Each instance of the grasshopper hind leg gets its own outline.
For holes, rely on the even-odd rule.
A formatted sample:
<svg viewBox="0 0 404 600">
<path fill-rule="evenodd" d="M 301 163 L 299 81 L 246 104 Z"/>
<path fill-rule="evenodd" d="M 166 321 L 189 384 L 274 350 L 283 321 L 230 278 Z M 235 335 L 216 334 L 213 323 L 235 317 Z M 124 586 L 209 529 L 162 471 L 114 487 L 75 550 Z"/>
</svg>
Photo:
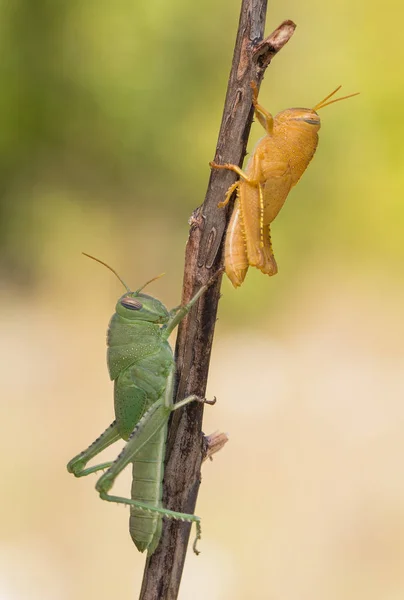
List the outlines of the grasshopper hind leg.
<svg viewBox="0 0 404 600">
<path fill-rule="evenodd" d="M 200 519 L 198 516 L 174 511 L 167 509 L 150 505 L 146 503 L 125 498 L 111 495 L 103 491 L 99 491 L 100 497 L 104 500 L 111 502 L 133 506 L 140 510 L 151 513 L 157 513 L 163 517 L 179 521 L 186 522 L 195 523 L 196 527 L 196 538 L 193 545 L 193 549 L 196 554 L 199 554 L 196 545 L 201 536 L 201 528 Z M 155 533 L 152 543 L 148 548 L 150 555 L 150 547 L 155 541 L 157 548 L 158 541 Z"/>
<path fill-rule="evenodd" d="M 271 238 L 270 225 L 268 225 L 267 231 L 264 231 L 263 244 L 263 263 L 258 266 L 258 267 L 261 272 L 270 276 L 277 274 L 278 270 L 277 264 L 274 256 L 272 247 Z"/>
<path fill-rule="evenodd" d="M 245 240 L 243 234 L 239 204 L 237 199 L 226 234 L 225 247 L 225 269 L 228 277 L 235 288 L 239 287 L 243 282 L 246 276 L 249 265 L 246 250 Z"/>
<path fill-rule="evenodd" d="M 121 439 L 120 435 L 117 428 L 116 421 L 114 421 L 87 449 L 81 452 L 72 459 L 71 459 L 67 465 L 67 471 L 78 477 L 82 477 L 100 470 L 107 469 L 113 464 L 110 462 L 105 462 L 86 469 L 85 467 L 88 461 L 90 460 L 112 444 Z"/>
<path fill-rule="evenodd" d="M 137 424 L 124 448 L 118 457 L 106 472 L 97 480 L 96 489 L 103 500 L 131 506 L 137 511 L 143 511 L 154 517 L 162 517 L 196 524 L 198 540 L 201 534 L 200 520 L 199 516 L 173 511 L 140 499 L 125 498 L 108 494 L 118 474 L 130 463 L 133 463 L 137 458 L 142 457 L 142 449 L 148 445 L 153 442 L 153 439 L 167 423 L 170 413 L 193 401 L 205 402 L 206 401 L 195 396 L 190 396 L 174 405 L 167 405 L 159 399 L 146 412 Z M 158 543 L 156 531 L 143 549 L 149 549 Z M 155 461 L 155 456 L 150 458 Z"/>
</svg>

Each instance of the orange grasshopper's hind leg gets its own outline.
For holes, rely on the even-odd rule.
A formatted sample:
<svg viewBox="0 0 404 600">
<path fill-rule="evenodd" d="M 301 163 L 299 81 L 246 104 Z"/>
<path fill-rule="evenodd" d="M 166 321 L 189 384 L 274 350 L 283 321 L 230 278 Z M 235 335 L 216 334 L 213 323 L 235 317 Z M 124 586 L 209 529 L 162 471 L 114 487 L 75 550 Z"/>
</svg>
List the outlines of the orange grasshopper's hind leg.
<svg viewBox="0 0 404 600">
<path fill-rule="evenodd" d="M 235 205 L 229 225 L 227 230 L 225 244 L 225 271 L 231 282 L 235 288 L 239 287 L 244 281 L 248 268 L 248 262 L 244 238 L 241 226 L 241 220 L 239 205 L 239 200 L 237 200 Z"/>
<path fill-rule="evenodd" d="M 265 267 L 265 256 L 264 249 L 265 245 L 264 240 L 265 236 L 264 219 L 264 201 L 261 184 L 253 185 L 248 183 L 242 182 L 240 189 L 240 214 L 241 226 L 245 243 L 245 247 L 247 255 L 248 264 L 260 269 Z"/>
<path fill-rule="evenodd" d="M 277 264 L 273 253 L 271 239 L 270 227 L 268 224 L 268 229 L 264 236 L 263 256 L 264 260 L 258 267 L 261 272 L 270 276 L 277 274 L 278 270 Z"/>
</svg>

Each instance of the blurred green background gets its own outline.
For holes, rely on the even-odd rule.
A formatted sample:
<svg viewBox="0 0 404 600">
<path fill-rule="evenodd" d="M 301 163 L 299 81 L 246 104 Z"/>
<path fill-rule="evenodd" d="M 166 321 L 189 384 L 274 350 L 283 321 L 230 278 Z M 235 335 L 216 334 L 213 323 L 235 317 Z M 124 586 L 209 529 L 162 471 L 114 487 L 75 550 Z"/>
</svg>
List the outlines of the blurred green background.
<svg viewBox="0 0 404 600">
<path fill-rule="evenodd" d="M 110 273 L 79 255 L 85 250 L 112 264 L 132 287 L 163 271 L 168 274 L 149 289 L 170 307 L 179 303 L 189 215 L 203 201 L 217 138 L 239 13 L 239 2 L 166 2 L 17 0 L 0 3 L 0 223 L 2 406 L 2 508 L 0 520 L 0 600 L 77 600 L 138 597 L 144 560 L 129 541 L 126 510 L 102 503 L 93 489 L 95 477 L 77 481 L 64 470 L 67 461 L 99 435 L 112 419 L 112 391 L 105 365 L 105 328 L 122 288 Z M 382 3 L 346 0 L 336 3 L 288 1 L 269 5 L 267 33 L 288 17 L 298 24 L 295 35 L 269 68 L 259 98 L 273 114 L 289 106 L 312 106 L 342 82 L 344 93 L 361 92 L 359 97 L 323 110 L 318 153 L 271 229 L 280 274 L 270 279 L 251 268 L 245 284 L 236 291 L 224 280 L 208 393 L 219 397 L 216 407 L 205 411 L 205 431 L 227 430 L 231 441 L 212 463 L 205 464 L 197 512 L 203 519 L 202 555 L 187 557 L 181 599 L 355 600 L 400 600 L 404 595 L 403 348 L 403 206 L 402 43 L 394 25 L 403 17 L 403 6 L 394 0 Z M 116 487 L 119 494 L 129 490 L 129 473 Z M 263 132 L 254 124 L 249 149 Z"/>
</svg>

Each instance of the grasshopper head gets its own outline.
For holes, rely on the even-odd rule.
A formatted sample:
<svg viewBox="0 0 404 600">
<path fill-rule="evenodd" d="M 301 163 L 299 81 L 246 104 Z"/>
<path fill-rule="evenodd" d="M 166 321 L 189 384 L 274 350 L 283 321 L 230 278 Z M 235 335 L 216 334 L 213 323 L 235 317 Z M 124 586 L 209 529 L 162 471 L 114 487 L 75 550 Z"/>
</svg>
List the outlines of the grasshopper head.
<svg viewBox="0 0 404 600">
<path fill-rule="evenodd" d="M 132 292 L 115 270 L 106 263 L 95 257 L 86 253 L 82 253 L 86 256 L 98 262 L 110 270 L 121 282 L 127 291 L 118 301 L 116 305 L 116 313 L 125 318 L 132 321 L 146 321 L 159 324 L 165 324 L 169 319 L 169 314 L 165 306 L 157 299 L 140 292 L 150 283 L 161 277 L 163 274 L 159 275 L 148 281 L 136 291 Z"/>
<path fill-rule="evenodd" d="M 287 109 L 277 114 L 275 118 L 277 124 L 284 125 L 294 124 L 305 127 L 316 132 L 318 131 L 321 125 L 320 118 L 314 109 L 298 108 L 290 108 L 292 109 Z"/>
<path fill-rule="evenodd" d="M 169 318 L 169 314 L 165 306 L 157 299 L 151 296 L 137 292 L 125 293 L 118 301 L 116 307 L 116 313 L 128 320 L 135 321 L 146 321 L 158 324 L 163 324 L 167 322 Z"/>
<path fill-rule="evenodd" d="M 290 125 L 297 125 L 301 130 L 305 129 L 313 131 L 316 133 L 319 129 L 321 125 L 320 117 L 316 111 L 329 105 L 336 102 L 350 98 L 357 95 L 358 93 L 351 94 L 343 97 L 330 99 L 342 86 L 338 86 L 336 89 L 320 102 L 312 108 L 293 108 L 284 110 L 276 115 L 275 120 L 277 124 L 281 126 Z"/>
</svg>

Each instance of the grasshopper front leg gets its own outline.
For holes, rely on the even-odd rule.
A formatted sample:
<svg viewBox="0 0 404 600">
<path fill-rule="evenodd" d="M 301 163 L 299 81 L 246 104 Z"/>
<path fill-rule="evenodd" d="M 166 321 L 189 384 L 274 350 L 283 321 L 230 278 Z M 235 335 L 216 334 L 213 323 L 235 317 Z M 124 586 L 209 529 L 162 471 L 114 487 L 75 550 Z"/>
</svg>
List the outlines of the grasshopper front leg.
<svg viewBox="0 0 404 600">
<path fill-rule="evenodd" d="M 170 311 L 170 320 L 162 328 L 162 337 L 165 341 L 169 337 L 171 333 L 175 328 L 184 318 L 189 312 L 193 306 L 205 292 L 215 279 L 224 269 L 219 269 L 212 277 L 207 284 L 202 286 L 189 302 L 185 305 L 176 307 Z M 193 399 L 197 399 L 196 397 Z"/>
<path fill-rule="evenodd" d="M 254 107 L 254 113 L 258 120 L 266 131 L 268 135 L 272 135 L 273 130 L 274 120 L 271 114 L 263 107 L 258 103 L 258 89 L 254 81 L 250 83 L 253 92 L 252 103 Z"/>
</svg>

